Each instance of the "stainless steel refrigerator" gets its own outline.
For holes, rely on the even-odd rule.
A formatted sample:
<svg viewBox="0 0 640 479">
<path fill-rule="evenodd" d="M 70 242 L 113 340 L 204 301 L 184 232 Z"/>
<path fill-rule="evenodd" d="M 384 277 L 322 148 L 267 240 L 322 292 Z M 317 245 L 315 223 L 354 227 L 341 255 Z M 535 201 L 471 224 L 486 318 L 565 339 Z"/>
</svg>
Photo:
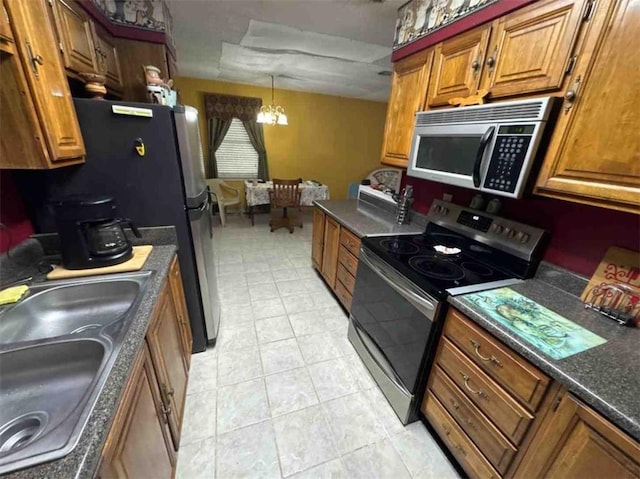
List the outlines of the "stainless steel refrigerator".
<svg viewBox="0 0 640 479">
<path fill-rule="evenodd" d="M 46 172 L 35 182 L 31 182 L 30 203 L 40 203 L 39 212 L 36 216 L 36 228 L 42 232 L 53 229 L 53 221 L 47 214 L 46 202 L 50 198 L 68 194 L 106 194 L 115 198 L 120 216 L 130 218 L 139 226 L 174 225 L 178 236 L 178 252 L 188 311 L 192 327 L 194 352 L 204 351 L 208 343 L 215 342 L 218 331 L 220 312 L 216 280 L 210 195 L 205 180 L 204 161 L 198 125 L 198 113 L 195 108 L 187 106 L 170 107 L 146 104 L 74 99 L 75 106 L 87 152 L 85 164 Z"/>
</svg>

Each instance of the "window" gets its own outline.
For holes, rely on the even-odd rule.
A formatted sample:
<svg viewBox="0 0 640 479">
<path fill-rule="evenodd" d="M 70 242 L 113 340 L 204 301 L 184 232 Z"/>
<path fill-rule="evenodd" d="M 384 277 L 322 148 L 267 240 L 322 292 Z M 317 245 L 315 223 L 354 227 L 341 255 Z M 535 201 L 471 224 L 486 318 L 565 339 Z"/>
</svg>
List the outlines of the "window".
<svg viewBox="0 0 640 479">
<path fill-rule="evenodd" d="M 258 177 L 258 154 L 254 148 L 243 124 L 239 119 L 234 118 L 228 131 L 215 155 L 218 177 L 225 179 L 252 179 Z"/>
</svg>

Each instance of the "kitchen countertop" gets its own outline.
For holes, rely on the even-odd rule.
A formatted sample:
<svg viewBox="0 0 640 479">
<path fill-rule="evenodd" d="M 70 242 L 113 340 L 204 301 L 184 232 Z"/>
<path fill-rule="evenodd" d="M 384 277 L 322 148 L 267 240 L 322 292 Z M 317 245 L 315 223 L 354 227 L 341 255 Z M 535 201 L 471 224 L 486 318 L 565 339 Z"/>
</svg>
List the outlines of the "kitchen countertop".
<svg viewBox="0 0 640 479">
<path fill-rule="evenodd" d="M 640 441 L 640 384 L 638 378 L 640 367 L 640 329 L 621 326 L 592 310 L 586 309 L 580 299 L 566 291 L 539 279 L 533 278 L 510 288 L 598 335 L 608 340 L 605 343 L 561 360 L 555 360 L 544 354 L 481 311 L 474 309 L 457 297 L 450 297 L 448 301 L 475 322 L 564 386 L 571 392 L 605 416 L 611 421 L 634 438 Z"/>
<path fill-rule="evenodd" d="M 419 216 L 414 214 L 414 218 L 410 224 L 404 225 L 398 225 L 393 216 L 380 209 L 359 205 L 358 200 L 332 200 L 314 201 L 314 205 L 317 206 L 341 224 L 350 230 L 359 237 L 404 234 L 418 234 L 424 231 L 425 224 Z"/>
<path fill-rule="evenodd" d="M 142 270 L 152 270 L 156 273 L 151 276 L 147 289 L 139 305 L 110 374 L 83 431 L 78 443 L 71 453 L 63 458 L 6 474 L 2 478 L 11 479 L 52 478 L 74 478 L 81 479 L 94 477 L 100 461 L 101 453 L 122 395 L 126 383 L 129 378 L 133 364 L 143 344 L 148 325 L 158 296 L 169 269 L 176 247 L 172 245 L 155 245 Z"/>
</svg>

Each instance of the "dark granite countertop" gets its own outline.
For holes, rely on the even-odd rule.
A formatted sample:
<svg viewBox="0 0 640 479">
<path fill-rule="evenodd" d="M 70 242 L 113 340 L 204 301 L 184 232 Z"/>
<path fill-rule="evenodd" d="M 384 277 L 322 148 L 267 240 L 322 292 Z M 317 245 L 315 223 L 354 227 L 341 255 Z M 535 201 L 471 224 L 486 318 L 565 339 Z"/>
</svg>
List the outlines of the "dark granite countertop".
<svg viewBox="0 0 640 479">
<path fill-rule="evenodd" d="M 414 215 L 415 219 L 409 225 L 398 225 L 393 216 L 380 209 L 359 205 L 358 200 L 325 200 L 323 201 L 314 201 L 314 205 L 316 205 L 341 224 L 361 238 L 365 236 L 375 236 L 401 234 L 416 234 L 424 231 L 425 223 L 419 215 Z"/>
<path fill-rule="evenodd" d="M 77 445 L 71 453 L 60 459 L 3 475 L 2 478 L 13 479 L 54 478 L 92 478 L 96 474 L 104 444 L 126 383 L 129 377 L 133 363 L 143 344 L 149 321 L 163 283 L 168 273 L 171 261 L 176 250 L 175 245 L 155 245 L 142 269 L 155 271 L 138 308 L 111 372 L 82 433 Z"/>
<path fill-rule="evenodd" d="M 478 324 L 567 388 L 571 392 L 598 411 L 631 436 L 640 441 L 640 385 L 638 378 L 640 367 L 640 329 L 621 326 L 592 310 L 585 309 L 579 298 L 565 291 L 572 288 L 560 288 L 546 282 L 539 277 L 531 279 L 510 288 L 596 334 L 606 339 L 605 343 L 561 360 L 552 359 L 479 310 L 473 309 L 457 297 L 450 297 L 449 302 Z"/>
</svg>

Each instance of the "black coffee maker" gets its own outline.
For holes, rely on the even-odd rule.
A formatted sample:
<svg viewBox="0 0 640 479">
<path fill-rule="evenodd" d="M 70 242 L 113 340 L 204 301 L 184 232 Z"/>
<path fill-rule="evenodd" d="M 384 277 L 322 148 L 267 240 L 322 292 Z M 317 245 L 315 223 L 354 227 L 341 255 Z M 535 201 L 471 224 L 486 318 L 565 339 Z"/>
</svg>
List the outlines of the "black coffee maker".
<svg viewBox="0 0 640 479">
<path fill-rule="evenodd" d="M 63 266 L 68 269 L 85 269 L 109 266 L 125 262 L 133 256 L 132 244 L 125 235 L 124 227 L 130 227 L 137 238 L 142 236 L 131 220 L 118 218 L 116 214 L 116 206 L 113 198 L 106 196 L 68 196 L 50 202 L 53 209 L 59 234 Z"/>
</svg>

